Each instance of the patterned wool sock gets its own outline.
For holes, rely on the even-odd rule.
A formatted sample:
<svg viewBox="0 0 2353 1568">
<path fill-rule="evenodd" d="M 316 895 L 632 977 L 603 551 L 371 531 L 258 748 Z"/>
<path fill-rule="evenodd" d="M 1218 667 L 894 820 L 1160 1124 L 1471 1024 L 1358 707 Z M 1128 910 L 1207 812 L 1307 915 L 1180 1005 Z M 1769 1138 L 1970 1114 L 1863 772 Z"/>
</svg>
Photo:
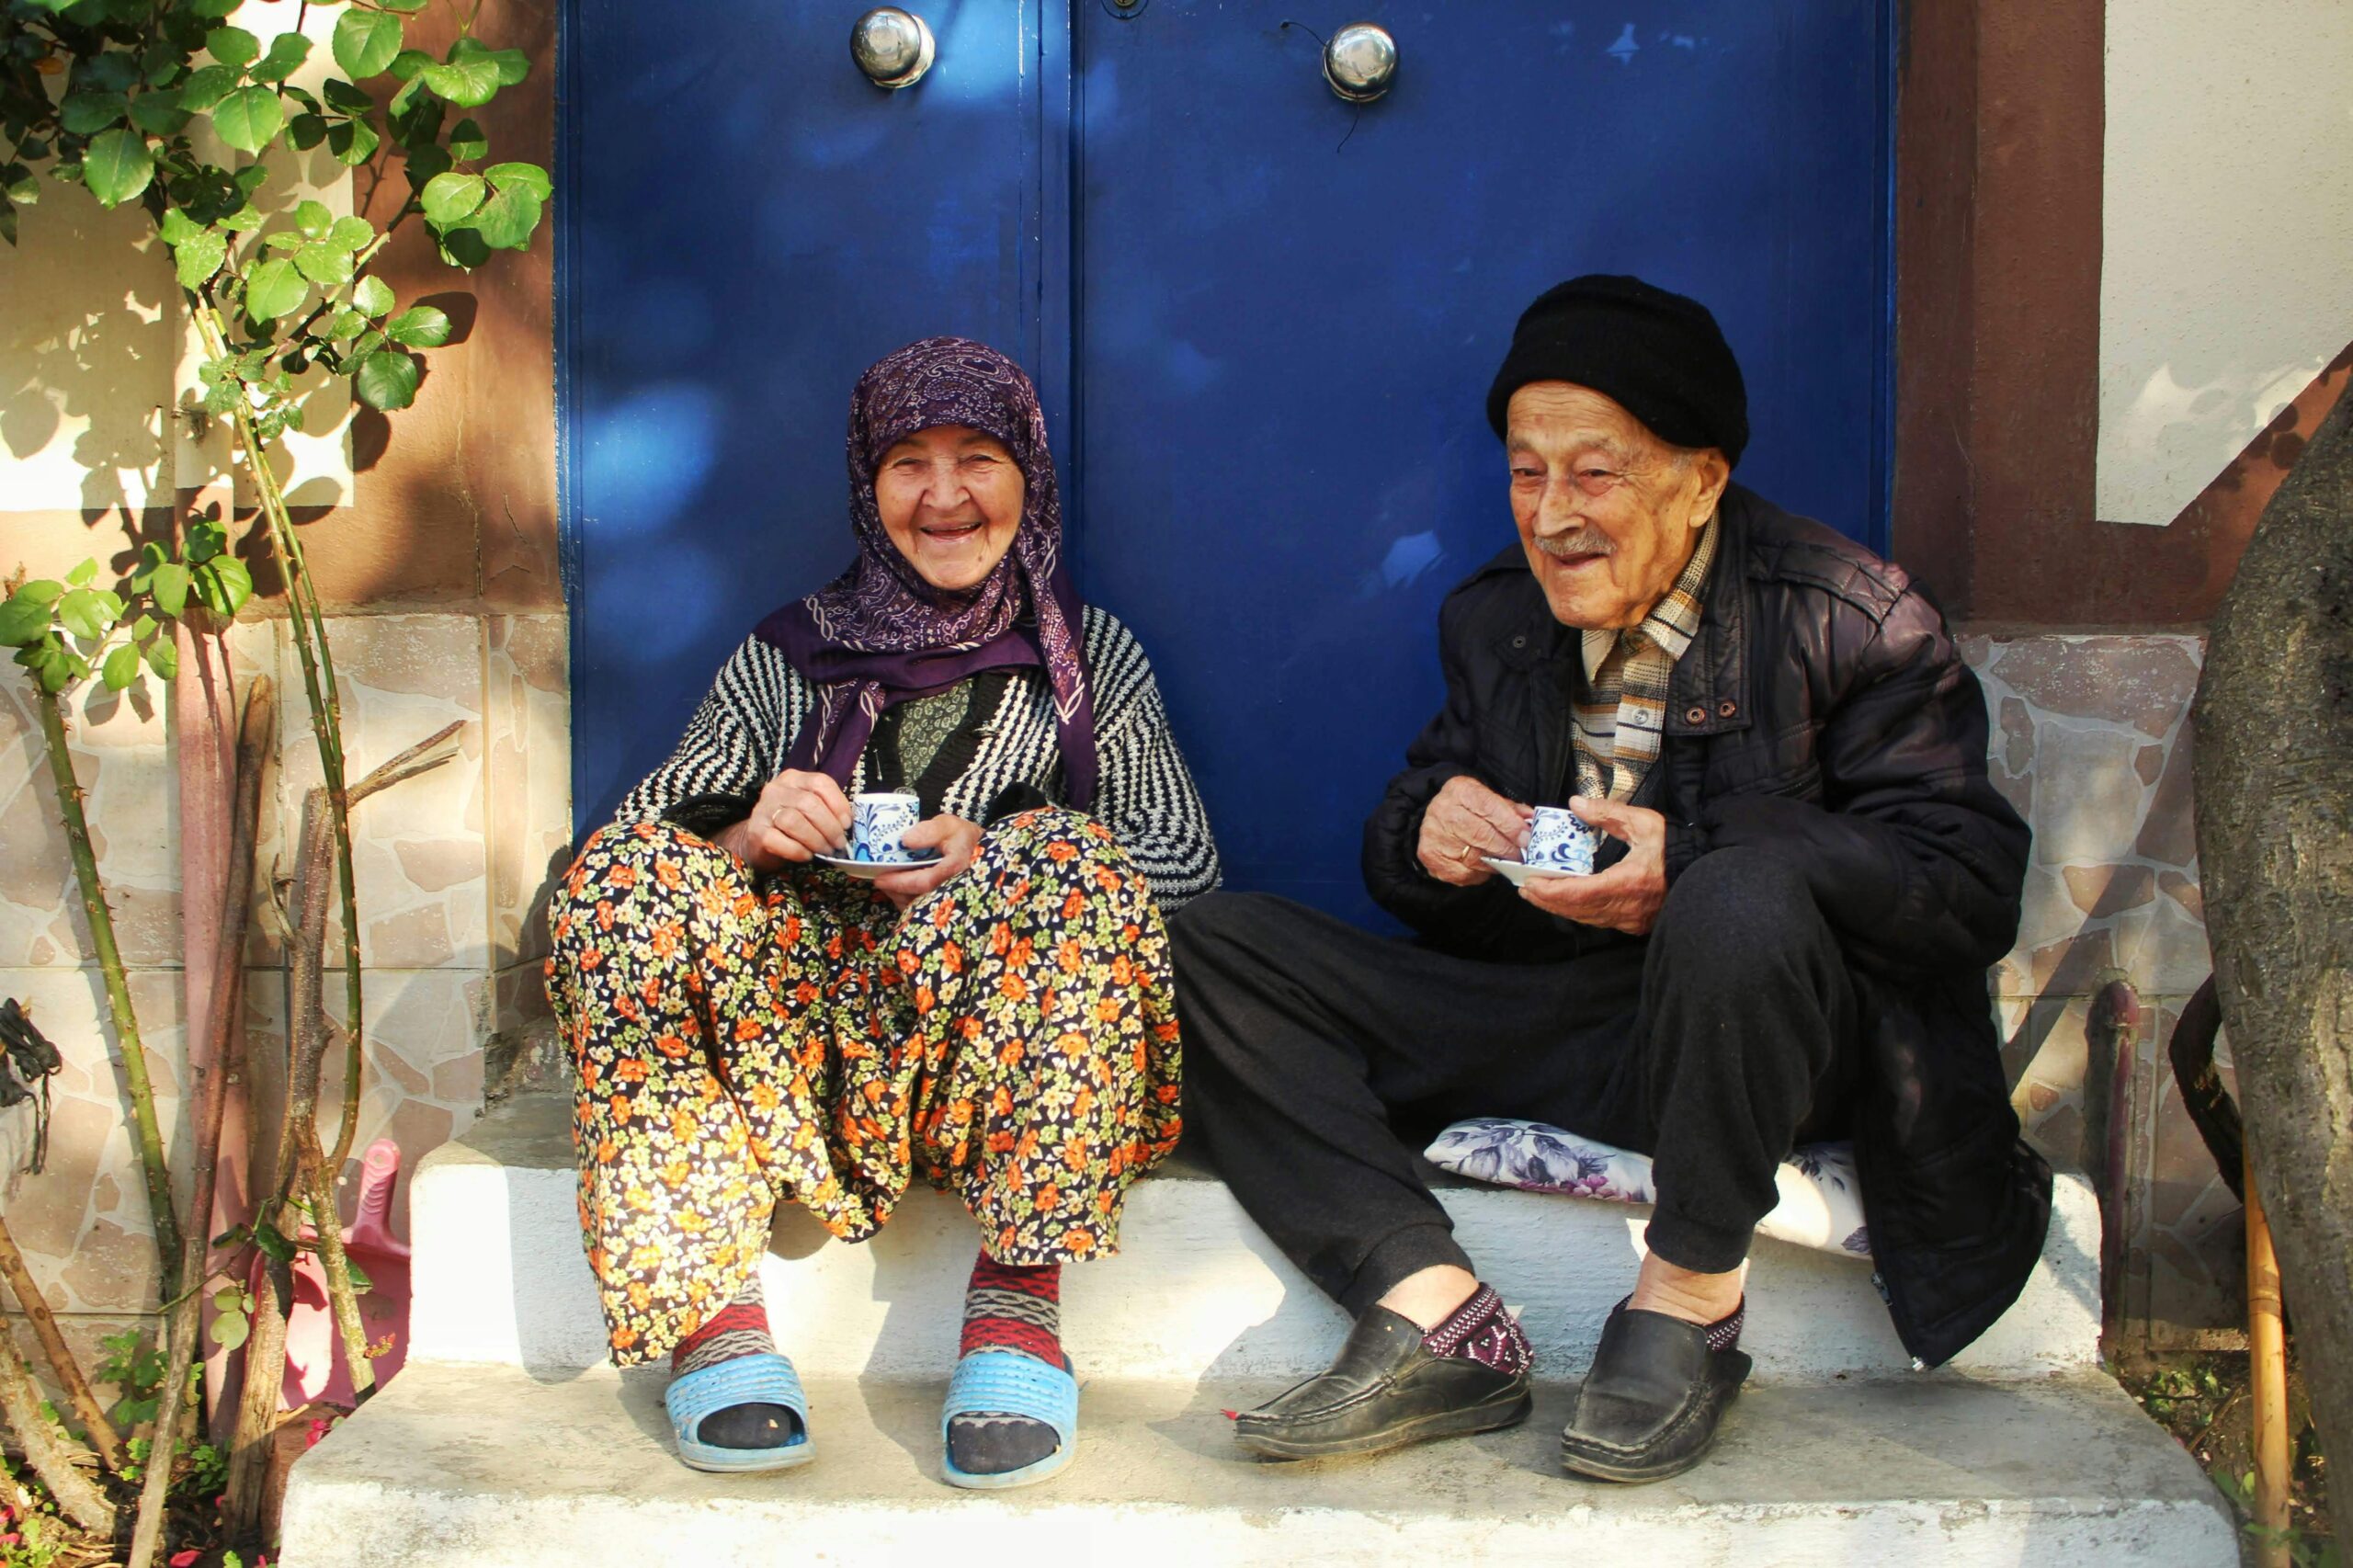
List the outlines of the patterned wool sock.
<svg viewBox="0 0 2353 1568">
<path fill-rule="evenodd" d="M 1060 1264 L 1027 1268 L 996 1263 L 983 1254 L 975 1262 L 965 1301 L 959 1357 L 984 1349 L 1014 1351 L 1065 1369 L 1069 1364 L 1059 1341 Z M 968 1474 L 1002 1474 L 1043 1460 L 1053 1452 L 1061 1440 L 1051 1426 L 1029 1417 L 1001 1413 L 969 1413 L 952 1418 L 948 1436 L 949 1457 L 957 1469 Z"/>
<path fill-rule="evenodd" d="M 1518 1323 L 1492 1286 L 1482 1283 L 1468 1301 L 1424 1335 L 1423 1347 L 1434 1357 L 1457 1357 L 1476 1361 L 1509 1377 L 1527 1373 L 1533 1361 L 1532 1349 Z"/>
<path fill-rule="evenodd" d="M 733 1299 L 678 1343 L 671 1355 L 674 1379 L 718 1363 L 776 1350 L 769 1330 L 759 1277 L 756 1272 Z M 756 1449 L 785 1447 L 797 1440 L 802 1429 L 798 1416 L 786 1406 L 766 1403 L 746 1403 L 724 1407 L 703 1419 L 693 1435 L 696 1441 L 722 1448 Z"/>
</svg>

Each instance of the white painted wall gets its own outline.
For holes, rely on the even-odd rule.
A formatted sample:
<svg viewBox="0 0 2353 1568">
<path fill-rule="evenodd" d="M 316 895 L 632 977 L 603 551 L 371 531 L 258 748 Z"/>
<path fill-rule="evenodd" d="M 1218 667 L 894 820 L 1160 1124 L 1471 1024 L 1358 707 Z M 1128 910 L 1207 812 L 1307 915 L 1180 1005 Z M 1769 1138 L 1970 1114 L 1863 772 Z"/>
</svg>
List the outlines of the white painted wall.
<svg viewBox="0 0 2353 1568">
<path fill-rule="evenodd" d="M 2353 337 L 2353 0 L 2108 0 L 2097 516 L 2104 520 L 2167 525 Z"/>
<path fill-rule="evenodd" d="M 44 168 L 38 204 L 19 213 L 19 245 L 0 244 L 0 513 L 169 506 L 175 489 L 208 484 L 228 450 L 222 441 L 197 444 L 166 428 L 167 411 L 193 386 L 200 355 L 165 248 L 146 213 L 133 205 L 105 212 L 82 188 L 48 180 Z M 295 505 L 335 505 L 352 498 L 348 449 L 349 383 L 324 377 L 305 410 L 306 431 L 287 435 L 277 464 Z M 258 199 L 275 210 L 314 198 L 340 216 L 351 210 L 352 177 L 322 147 L 308 154 L 282 153 Z M 340 9 L 320 6 L 306 14 L 313 53 L 292 81 L 315 92 L 334 69 L 328 40 Z M 235 19 L 264 42 L 291 28 L 298 7 L 248 5 Z M 246 502 L 249 483 L 240 476 L 238 498 Z M 0 548 L 0 573 L 14 561 Z"/>
</svg>

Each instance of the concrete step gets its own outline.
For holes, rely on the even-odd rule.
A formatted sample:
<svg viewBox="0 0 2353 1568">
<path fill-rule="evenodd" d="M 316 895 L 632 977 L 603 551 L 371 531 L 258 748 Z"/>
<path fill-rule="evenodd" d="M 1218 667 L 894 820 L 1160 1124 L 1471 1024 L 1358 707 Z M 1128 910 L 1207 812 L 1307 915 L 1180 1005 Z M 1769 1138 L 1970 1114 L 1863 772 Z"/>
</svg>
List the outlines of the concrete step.
<svg viewBox="0 0 2353 1568">
<path fill-rule="evenodd" d="M 515 1100 L 421 1162 L 410 1195 L 414 1258 L 411 1356 L 416 1359 L 496 1364 L 556 1375 L 605 1364 L 605 1337 L 579 1240 L 567 1101 L 543 1096 Z M 1180 1157 L 1131 1191 L 1120 1256 L 1065 1271 L 1064 1338 L 1090 1374 L 1117 1380 L 1294 1379 L 1325 1366 L 1346 1326 L 1342 1314 L 1277 1254 L 1214 1176 Z M 764 1274 L 771 1319 L 804 1377 L 943 1378 L 953 1360 L 961 1293 L 976 1245 L 972 1223 L 952 1199 L 917 1192 L 871 1243 L 837 1245 L 797 1208 L 779 1222 Z M 1483 1272 L 1520 1312 L 1545 1376 L 1580 1373 L 1608 1312 L 1633 1280 L 1647 1209 L 1444 1181 L 1439 1192 Z M 1909 1365 L 1862 1261 L 1760 1239 L 1754 1255 L 1745 1347 L 1767 1385 L 1903 1372 Z M 2081 1179 L 2063 1176 L 2044 1260 L 2019 1301 L 1955 1366 L 1978 1377 L 2014 1378 L 2085 1371 L 2097 1367 L 2099 1225 L 2095 1198 Z"/>
<path fill-rule="evenodd" d="M 1368 1460 L 1276 1465 L 1239 1454 L 1218 1411 L 1270 1396 L 1279 1381 L 1087 1382 L 1079 1460 L 1052 1483 L 1010 1494 L 961 1494 L 938 1481 L 940 1382 L 826 1377 L 811 1381 L 815 1461 L 767 1478 L 699 1475 L 673 1459 L 656 1370 L 533 1375 L 514 1367 L 412 1361 L 397 1381 L 295 1465 L 284 1510 L 286 1568 L 410 1568 L 543 1564 L 764 1568 L 777 1562 L 857 1563 L 1063 1562 L 1258 1564 L 1669 1562 L 1686 1568 L 1847 1563 L 2222 1565 L 2238 1562 L 2232 1523 L 2197 1466 L 2111 1382 L 2094 1374 L 1994 1384 L 1955 1373 L 1748 1391 L 1730 1412 L 1716 1453 L 1688 1475 L 1644 1488 L 1570 1481 L 1554 1468 L 1567 1388 L 1547 1384 L 1525 1426 Z"/>
</svg>

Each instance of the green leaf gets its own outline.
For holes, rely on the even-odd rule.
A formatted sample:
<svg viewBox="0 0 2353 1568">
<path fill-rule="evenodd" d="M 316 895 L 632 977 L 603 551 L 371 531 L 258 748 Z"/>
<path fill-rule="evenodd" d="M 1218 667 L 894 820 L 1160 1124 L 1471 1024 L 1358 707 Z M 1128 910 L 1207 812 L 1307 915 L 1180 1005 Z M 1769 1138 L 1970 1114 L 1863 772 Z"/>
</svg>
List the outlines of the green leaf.
<svg viewBox="0 0 2353 1568">
<path fill-rule="evenodd" d="M 314 199 L 306 199 L 297 204 L 291 215 L 292 221 L 305 237 L 313 240 L 323 237 L 332 226 L 335 217 L 324 204 Z"/>
<path fill-rule="evenodd" d="M 247 1342 L 251 1328 L 251 1320 L 249 1316 L 241 1313 L 234 1315 L 224 1314 L 215 1319 L 210 1329 L 215 1346 L 222 1351 L 234 1351 Z"/>
<path fill-rule="evenodd" d="M 337 65 L 355 82 L 380 74 L 387 69 L 401 51 L 404 32 L 398 17 L 387 13 L 352 6 L 338 18 L 333 32 L 333 53 Z"/>
<path fill-rule="evenodd" d="M 256 264 L 246 276 L 245 311 L 256 323 L 274 320 L 294 311 L 308 294 L 308 284 L 292 263 L 282 258 L 271 258 Z"/>
<path fill-rule="evenodd" d="M 20 593 L 0 605 L 0 646 L 21 646 L 34 642 L 48 631 L 51 619 L 50 605 L 28 600 Z"/>
<path fill-rule="evenodd" d="M 140 668 L 139 652 L 135 644 L 124 643 L 108 654 L 102 665 L 102 679 L 108 689 L 118 691 L 127 688 L 138 676 Z"/>
<path fill-rule="evenodd" d="M 194 221 L 179 207 L 168 207 L 158 222 L 159 235 L 167 244 L 177 245 L 203 232 L 202 226 Z"/>
<path fill-rule="evenodd" d="M 392 342 L 413 347 L 436 347 L 447 343 L 452 332 L 452 324 L 446 313 L 435 307 L 420 304 L 404 311 L 386 325 L 385 334 Z"/>
<path fill-rule="evenodd" d="M 324 84 L 323 92 L 327 106 L 338 112 L 348 115 L 361 115 L 372 111 L 375 103 L 369 94 L 347 81 L 338 78 L 329 78 Z"/>
<path fill-rule="evenodd" d="M 381 278 L 371 274 L 360 278 L 354 290 L 351 302 L 354 309 L 371 318 L 382 316 L 391 311 L 395 301 L 394 292 Z"/>
<path fill-rule="evenodd" d="M 133 622 L 131 629 L 131 636 L 136 640 L 142 642 L 153 636 L 157 630 L 159 624 L 153 615 L 142 612 Z"/>
<path fill-rule="evenodd" d="M 167 562 L 155 570 L 151 590 L 153 602 L 167 615 L 176 619 L 182 614 L 191 582 L 189 568 L 178 562 Z"/>
<path fill-rule="evenodd" d="M 375 237 L 374 226 L 367 220 L 354 215 L 336 219 L 323 242 L 344 251 L 357 251 L 370 243 Z"/>
<path fill-rule="evenodd" d="M 59 109 L 60 121 L 67 131 L 81 135 L 89 135 L 123 120 L 127 107 L 124 96 L 118 92 L 85 92 L 74 93 L 64 99 Z"/>
<path fill-rule="evenodd" d="M 355 1295 L 368 1293 L 373 1290 L 373 1281 L 361 1267 L 358 1262 L 347 1252 L 345 1262 L 345 1267 Z"/>
<path fill-rule="evenodd" d="M 547 171 L 536 165 L 526 162 L 510 162 L 494 165 L 482 172 L 496 189 L 528 189 L 544 203 L 551 198 L 551 182 Z"/>
<path fill-rule="evenodd" d="M 200 232 L 175 248 L 175 268 L 177 278 L 184 288 L 198 289 L 217 274 L 226 256 L 225 236 L 211 232 Z"/>
<path fill-rule="evenodd" d="M 445 148 L 436 143 L 427 142 L 408 147 L 405 158 L 405 172 L 411 187 L 420 189 L 432 179 L 449 170 L 453 162 Z"/>
<path fill-rule="evenodd" d="M 260 56 L 260 44 L 256 35 L 241 28 L 224 25 L 208 32 L 205 39 L 205 49 L 218 63 L 241 70 L 254 63 Z"/>
<path fill-rule="evenodd" d="M 296 1247 L 274 1224 L 264 1222 L 256 1228 L 253 1238 L 257 1248 L 276 1262 L 291 1264 L 296 1255 Z"/>
<path fill-rule="evenodd" d="M 23 164 L 11 164 L 0 168 L 0 193 L 19 206 L 37 205 L 40 194 L 40 180 Z"/>
<path fill-rule="evenodd" d="M 271 88 L 253 85 L 235 91 L 212 110 L 212 123 L 224 142 L 239 151 L 257 153 L 277 136 L 283 124 L 283 109 L 278 94 Z"/>
<path fill-rule="evenodd" d="M 218 19 L 233 14 L 244 0 L 183 0 L 186 8 L 194 15 L 211 19 Z"/>
<path fill-rule="evenodd" d="M 477 38 L 464 35 L 452 44 L 449 57 L 453 62 L 478 60 L 487 62 L 496 70 L 500 85 L 513 85 L 524 80 L 528 74 L 528 58 L 518 50 L 492 51 Z"/>
<path fill-rule="evenodd" d="M 371 124 L 364 119 L 353 119 L 331 125 L 328 133 L 328 144 L 337 160 L 347 166 L 355 166 L 370 159 L 381 144 L 381 136 Z"/>
<path fill-rule="evenodd" d="M 294 265 L 304 278 L 314 283 L 332 288 L 350 280 L 354 269 L 351 252 L 321 243 L 304 244 L 293 256 Z"/>
<path fill-rule="evenodd" d="M 448 265 L 471 271 L 484 265 L 491 259 L 492 252 L 482 233 L 472 227 L 444 232 L 437 235 L 438 249 L 442 260 Z"/>
<path fill-rule="evenodd" d="M 523 187 L 511 187 L 495 193 L 464 225 L 480 233 L 484 244 L 494 249 L 526 249 L 544 210 L 539 196 Z"/>
<path fill-rule="evenodd" d="M 422 370 L 415 358 L 394 348 L 368 354 L 358 364 L 354 376 L 355 389 L 361 401 L 375 408 L 389 411 L 412 405 Z"/>
<path fill-rule="evenodd" d="M 305 62 L 312 48 L 312 40 L 299 32 L 279 33 L 273 39 L 266 54 L 252 69 L 252 74 L 258 81 L 273 83 L 281 82 Z"/>
<path fill-rule="evenodd" d="M 195 570 L 197 590 L 206 606 L 225 618 L 233 616 L 252 593 L 251 574 L 243 562 L 231 555 L 223 555 Z"/>
<path fill-rule="evenodd" d="M 299 232 L 291 230 L 279 230 L 265 237 L 262 243 L 268 249 L 290 255 L 307 243 Z"/>
<path fill-rule="evenodd" d="M 434 63 L 430 54 L 422 50 L 404 49 L 395 57 L 387 69 L 398 80 L 404 83 L 412 82 L 426 67 Z"/>
<path fill-rule="evenodd" d="M 103 207 L 112 208 L 139 196 L 151 182 L 154 168 L 153 156 L 141 134 L 122 128 L 106 131 L 93 139 L 84 157 L 83 175 L 84 182 Z"/>
<path fill-rule="evenodd" d="M 472 162 L 487 154 L 488 139 L 476 121 L 470 118 L 462 119 L 449 131 L 447 149 L 453 159 L 462 162 Z"/>
<path fill-rule="evenodd" d="M 489 188 L 482 176 L 451 171 L 437 175 L 426 184 L 420 197 L 425 217 L 433 226 L 444 228 L 457 227 L 483 206 Z"/>
<path fill-rule="evenodd" d="M 258 227 L 267 220 L 257 208 L 248 205 L 244 205 L 213 220 L 221 228 L 239 232 L 249 231 Z"/>
<path fill-rule="evenodd" d="M 59 621 L 76 636 L 87 640 L 95 641 L 104 636 L 112 621 L 106 614 L 105 600 L 97 589 L 75 588 L 63 595 L 55 606 Z"/>
<path fill-rule="evenodd" d="M 140 129 L 156 136 L 168 137 L 176 135 L 186 127 L 190 118 L 189 112 L 177 103 L 176 96 L 166 92 L 152 92 L 140 95 L 130 102 L 130 118 Z"/>
<path fill-rule="evenodd" d="M 288 133 L 290 143 L 299 151 L 308 151 L 325 140 L 329 128 L 328 121 L 317 113 L 304 112 L 293 115 L 288 122 Z"/>
<path fill-rule="evenodd" d="M 186 562 L 191 565 L 199 564 L 225 552 L 228 547 L 227 529 L 221 522 L 209 518 L 199 517 L 189 521 L 186 532 Z"/>
<path fill-rule="evenodd" d="M 238 85 L 241 74 L 235 69 L 225 65 L 215 64 L 200 67 L 192 72 L 180 90 L 180 103 L 182 108 L 198 113 L 210 109 L 224 100 Z"/>
<path fill-rule="evenodd" d="M 54 605 L 65 591 L 65 584 L 49 579 L 35 579 L 23 584 L 13 597 L 40 604 L 45 608 Z"/>
<path fill-rule="evenodd" d="M 140 66 L 137 58 L 126 51 L 105 51 L 87 56 L 79 62 L 71 80 L 74 89 L 120 93 L 126 91 L 140 79 Z"/>
<path fill-rule="evenodd" d="M 144 645 L 143 655 L 150 669 L 161 679 L 170 680 L 176 677 L 177 667 L 177 654 L 176 642 L 167 637 L 160 637 Z"/>
<path fill-rule="evenodd" d="M 65 580 L 70 586 L 85 587 L 96 578 L 97 564 L 95 559 L 86 559 L 69 571 Z"/>
<path fill-rule="evenodd" d="M 324 326 L 324 335 L 335 341 L 347 340 L 366 329 L 368 317 L 357 310 L 342 310 L 329 317 Z"/>
<path fill-rule="evenodd" d="M 481 107 L 494 97 L 503 80 L 498 65 L 485 56 L 476 56 L 424 67 L 420 74 L 427 89 L 450 103 L 466 108 Z"/>
</svg>

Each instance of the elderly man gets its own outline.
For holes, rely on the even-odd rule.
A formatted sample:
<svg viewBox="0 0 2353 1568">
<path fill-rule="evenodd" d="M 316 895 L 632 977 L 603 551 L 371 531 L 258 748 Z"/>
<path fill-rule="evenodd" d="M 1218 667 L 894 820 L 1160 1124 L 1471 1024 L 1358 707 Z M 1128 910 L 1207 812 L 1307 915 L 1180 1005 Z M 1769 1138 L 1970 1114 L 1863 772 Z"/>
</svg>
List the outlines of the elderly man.
<svg viewBox="0 0 2353 1568">
<path fill-rule="evenodd" d="M 1738 1346 L 1750 1235 L 1776 1200 L 1775 1168 L 1799 1142 L 1853 1136 L 1880 1283 L 1901 1338 L 1924 1365 L 1948 1359 L 2007 1308 L 2038 1257 L 2049 1211 L 2050 1171 L 2020 1140 L 2001 1070 L 1984 971 L 2013 942 L 2029 835 L 1987 778 L 1984 702 L 1934 606 L 1893 565 L 1730 482 L 1748 433 L 1743 378 L 1706 308 L 1631 278 L 1591 276 L 1552 289 L 1523 313 L 1486 406 L 1504 445 L 1518 540 L 1451 592 L 1438 624 L 1447 695 L 1368 824 L 1362 867 L 1373 896 L 1420 937 L 1407 945 L 1263 895 L 1220 894 L 1188 906 L 1173 926 L 1192 1120 L 1241 1201 L 1286 1255 L 1357 1319 L 1333 1366 L 1235 1422 L 1244 1447 L 1279 1458 L 1358 1453 L 1518 1423 L 1529 1411 L 1530 1347 L 1425 1185 L 1415 1147 L 1445 1123 L 1472 1115 L 1525 1116 L 1653 1155 L 1656 1203 L 1632 1291 L 1608 1317 L 1562 1442 L 1567 1470 L 1608 1481 L 1654 1481 L 1698 1462 L 1750 1366 Z M 1517 891 L 1485 862 L 1521 855 L 1534 804 L 1563 804 L 1606 835 L 1594 875 L 1533 877 Z"/>
</svg>

